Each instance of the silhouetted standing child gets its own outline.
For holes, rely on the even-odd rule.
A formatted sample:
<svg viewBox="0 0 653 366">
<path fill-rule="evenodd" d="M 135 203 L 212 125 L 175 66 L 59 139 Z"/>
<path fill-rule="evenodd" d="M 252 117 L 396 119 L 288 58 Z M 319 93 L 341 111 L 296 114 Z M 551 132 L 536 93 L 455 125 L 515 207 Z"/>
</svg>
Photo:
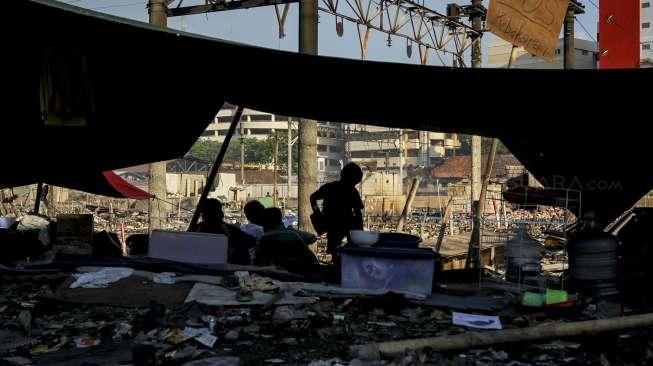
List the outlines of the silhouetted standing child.
<svg viewBox="0 0 653 366">
<path fill-rule="evenodd" d="M 360 167 L 354 163 L 349 163 L 343 167 L 340 176 L 340 180 L 328 183 L 320 187 L 320 189 L 312 194 L 310 199 L 313 210 L 318 216 L 322 216 L 322 223 L 327 235 L 327 252 L 336 258 L 338 256 L 337 249 L 342 244 L 342 240 L 348 236 L 349 230 L 363 230 L 363 220 L 362 211 L 364 206 L 359 193 L 355 187 L 362 181 L 363 173 Z M 322 209 L 321 211 L 318 205 L 319 200 L 323 200 Z"/>
</svg>

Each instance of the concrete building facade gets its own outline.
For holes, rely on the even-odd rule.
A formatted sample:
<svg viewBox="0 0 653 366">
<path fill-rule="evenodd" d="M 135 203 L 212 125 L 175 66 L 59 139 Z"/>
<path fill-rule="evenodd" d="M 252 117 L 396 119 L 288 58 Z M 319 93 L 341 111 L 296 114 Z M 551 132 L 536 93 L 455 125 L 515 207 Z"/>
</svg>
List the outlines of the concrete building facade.
<svg viewBox="0 0 653 366">
<path fill-rule="evenodd" d="M 456 149 L 460 148 L 460 142 L 455 134 L 424 131 L 404 130 L 354 124 L 346 124 L 345 129 L 345 144 L 346 154 L 353 161 L 365 165 L 372 165 L 378 168 L 391 168 L 398 169 L 403 160 L 403 166 L 428 166 L 437 165 L 446 156 Z"/>
<path fill-rule="evenodd" d="M 320 182 L 331 179 L 339 174 L 342 166 L 344 155 L 342 124 L 329 122 L 318 122 L 318 143 L 317 147 L 318 155 L 318 178 Z M 271 135 L 276 131 L 288 131 L 288 117 L 248 109 L 244 109 L 241 122 L 243 126 L 245 138 L 264 139 Z M 214 120 L 203 133 L 200 138 L 210 140 L 222 142 L 226 135 L 235 112 L 235 107 L 225 107 L 219 111 Z M 297 136 L 298 119 L 290 117 L 293 136 Z M 240 128 L 237 128 L 233 138 L 236 140 L 240 138 Z"/>
<path fill-rule="evenodd" d="M 564 69 L 564 44 L 563 39 L 559 39 L 556 49 L 554 61 L 550 63 L 529 53 L 521 47 L 517 50 L 517 58 L 512 68 L 525 69 Z M 576 38 L 575 41 L 575 64 L 576 69 L 596 69 L 598 65 L 598 47 L 595 42 Z M 490 68 L 503 68 L 507 67 L 509 61 L 512 48 L 511 44 L 501 39 L 490 41 L 488 49 L 488 63 Z"/>
<path fill-rule="evenodd" d="M 653 0 L 641 0 L 641 55 L 642 65 L 650 67 L 653 66 Z"/>
</svg>

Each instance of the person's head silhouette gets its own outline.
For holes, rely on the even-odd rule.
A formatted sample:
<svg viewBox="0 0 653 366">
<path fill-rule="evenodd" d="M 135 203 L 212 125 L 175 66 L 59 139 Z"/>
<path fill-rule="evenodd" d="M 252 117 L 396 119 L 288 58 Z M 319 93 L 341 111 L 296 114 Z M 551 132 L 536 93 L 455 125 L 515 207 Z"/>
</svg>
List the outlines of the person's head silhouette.
<svg viewBox="0 0 653 366">
<path fill-rule="evenodd" d="M 363 177 L 363 173 L 360 167 L 355 163 L 352 162 L 345 165 L 342 170 L 340 174 L 341 179 L 340 180 L 346 184 L 354 186 L 361 182 Z"/>
<path fill-rule="evenodd" d="M 244 213 L 249 222 L 257 225 L 261 225 L 261 214 L 265 208 L 260 202 L 256 200 L 252 200 L 247 203 L 244 207 Z"/>
<path fill-rule="evenodd" d="M 263 210 L 261 214 L 261 224 L 265 232 L 277 229 L 284 226 L 282 221 L 283 217 L 282 213 L 280 209 L 275 207 L 271 207 Z"/>
<path fill-rule="evenodd" d="M 203 204 L 201 209 L 202 221 L 206 223 L 215 223 L 222 222 L 224 218 L 224 214 L 222 204 L 219 200 L 215 199 L 206 199 Z"/>
</svg>

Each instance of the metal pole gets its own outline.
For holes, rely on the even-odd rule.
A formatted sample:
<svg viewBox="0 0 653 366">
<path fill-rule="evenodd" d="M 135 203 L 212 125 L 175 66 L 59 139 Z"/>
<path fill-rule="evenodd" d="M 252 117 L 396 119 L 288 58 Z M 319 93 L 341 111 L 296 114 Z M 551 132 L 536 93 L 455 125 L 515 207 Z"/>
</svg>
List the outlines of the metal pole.
<svg viewBox="0 0 653 366">
<path fill-rule="evenodd" d="M 575 14 L 573 6 L 569 6 L 564 20 L 564 69 L 569 70 L 575 68 L 575 51 L 574 38 L 575 32 L 574 30 Z"/>
<path fill-rule="evenodd" d="M 203 203 L 206 199 L 212 187 L 225 155 L 232 137 L 243 113 L 243 107 L 238 106 L 236 110 L 229 128 L 215 161 L 208 175 L 205 186 L 204 186 L 199 200 L 188 228 L 188 231 L 194 231 L 197 229 L 197 225 L 200 215 L 200 211 Z"/>
<path fill-rule="evenodd" d="M 163 227 L 162 217 L 166 215 L 167 206 L 160 204 L 162 200 L 166 200 L 167 196 L 166 177 L 166 162 L 154 162 L 149 165 L 149 175 L 148 188 L 153 197 L 149 199 L 149 230 L 159 229 Z M 167 27 L 167 5 L 166 0 L 149 0 L 148 5 L 149 23 L 162 27 Z M 161 106 L 153 106 L 156 108 Z M 163 74 L 161 77 L 165 77 Z"/>
<path fill-rule="evenodd" d="M 287 144 L 287 182 L 286 205 L 287 209 L 291 195 L 292 179 L 292 122 L 290 117 L 288 117 Z"/>
<path fill-rule="evenodd" d="M 472 0 L 471 2 L 473 7 L 472 12 L 470 19 L 472 24 L 472 28 L 478 32 L 472 35 L 471 39 L 473 43 L 471 52 L 472 64 L 472 68 L 481 68 L 482 60 L 482 54 L 481 41 L 482 35 L 480 32 L 482 31 L 483 13 L 481 10 L 483 6 L 482 4 L 482 0 Z"/>
<path fill-rule="evenodd" d="M 245 134 L 244 130 L 243 121 L 240 121 L 239 125 L 240 127 L 239 133 L 240 135 L 240 151 L 241 179 L 241 183 L 244 187 L 246 181 L 245 178 L 245 170 L 244 166 L 245 162 Z"/>
<path fill-rule="evenodd" d="M 403 153 L 404 149 L 403 136 L 403 130 L 399 128 L 398 150 L 399 148 L 399 191 L 402 196 L 404 192 L 403 189 L 403 168 L 404 162 Z"/>
<path fill-rule="evenodd" d="M 298 213 L 299 229 L 307 231 L 313 231 L 312 225 L 310 221 L 310 216 L 312 212 L 310 202 L 310 196 L 317 188 L 317 122 L 314 120 L 301 120 L 299 124 L 299 160 L 298 183 Z M 317 55 L 318 47 L 318 15 L 317 0 L 299 0 L 299 52 L 304 54 Z M 311 89 L 310 81 L 306 81 L 305 87 L 307 91 Z"/>
<path fill-rule="evenodd" d="M 475 257 L 480 246 L 480 232 L 477 206 L 481 193 L 481 168 L 482 138 L 479 136 L 472 136 L 471 147 L 471 180 L 470 184 L 471 202 L 472 233 L 469 245 L 466 263 L 466 269 L 471 263 L 476 264 L 478 259 Z M 483 13 L 479 11 L 482 7 L 482 0 L 472 0 L 472 13 L 470 17 L 473 29 L 480 32 L 472 36 L 472 46 L 471 55 L 473 68 L 481 68 L 482 62 L 481 33 L 482 29 Z"/>
</svg>

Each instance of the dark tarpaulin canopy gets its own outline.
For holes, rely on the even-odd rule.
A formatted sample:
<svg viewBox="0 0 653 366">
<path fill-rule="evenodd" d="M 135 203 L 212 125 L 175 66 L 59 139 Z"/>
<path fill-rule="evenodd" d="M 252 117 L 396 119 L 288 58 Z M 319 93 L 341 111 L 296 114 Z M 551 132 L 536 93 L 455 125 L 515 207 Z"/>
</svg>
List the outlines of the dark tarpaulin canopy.
<svg viewBox="0 0 653 366">
<path fill-rule="evenodd" d="M 10 155 L 3 165 L 0 186 L 23 185 L 39 181 L 103 194 L 93 182 L 102 171 L 182 156 L 210 122 L 225 101 L 260 111 L 320 120 L 448 132 L 470 133 L 498 137 L 545 186 L 583 190 L 583 210 L 594 209 L 604 221 L 617 216 L 653 187 L 653 172 L 640 164 L 651 156 L 644 121 L 631 115 L 651 102 L 651 95 L 639 88 L 653 84 L 653 69 L 611 70 L 535 70 L 467 69 L 362 61 L 304 55 L 249 46 L 168 30 L 157 29 L 146 24 L 100 14 L 46 0 L 23 0 L 4 3 L 6 13 L 13 15 L 2 23 L 5 49 L 2 108 L 3 144 Z M 423 90 L 411 90 L 410 85 L 421 85 Z M 19 151 L 38 151 L 23 157 Z M 16 35 L 20 29 L 37 30 Z"/>
</svg>

